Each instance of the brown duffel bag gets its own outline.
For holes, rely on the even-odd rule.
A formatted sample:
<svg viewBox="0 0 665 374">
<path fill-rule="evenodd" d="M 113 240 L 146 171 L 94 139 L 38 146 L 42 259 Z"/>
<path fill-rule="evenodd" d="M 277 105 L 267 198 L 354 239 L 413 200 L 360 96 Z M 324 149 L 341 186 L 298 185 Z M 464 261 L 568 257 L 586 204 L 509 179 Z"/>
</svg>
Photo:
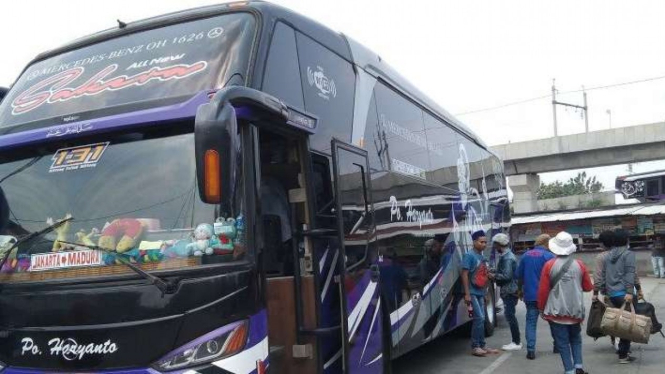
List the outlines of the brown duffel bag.
<svg viewBox="0 0 665 374">
<path fill-rule="evenodd" d="M 649 338 L 651 334 L 652 322 L 649 317 L 636 314 L 632 303 L 629 304 L 631 310 L 626 310 L 626 303 L 620 308 L 606 308 L 601 323 L 601 328 L 605 334 L 638 343 L 648 344 Z"/>
</svg>

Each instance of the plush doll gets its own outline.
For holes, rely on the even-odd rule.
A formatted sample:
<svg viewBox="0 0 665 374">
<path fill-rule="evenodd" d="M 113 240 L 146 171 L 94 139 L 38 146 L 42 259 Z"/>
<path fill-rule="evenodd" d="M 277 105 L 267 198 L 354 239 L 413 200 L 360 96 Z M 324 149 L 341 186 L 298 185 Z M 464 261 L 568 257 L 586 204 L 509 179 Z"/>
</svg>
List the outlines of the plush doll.
<svg viewBox="0 0 665 374">
<path fill-rule="evenodd" d="M 164 257 L 164 254 L 159 250 L 155 250 L 152 249 L 148 250 L 141 250 L 139 251 L 140 255 L 140 262 L 142 263 L 157 262 L 161 261 Z"/>
<path fill-rule="evenodd" d="M 65 249 L 69 247 L 69 246 L 62 242 L 67 242 L 68 240 L 67 236 L 69 232 L 70 228 L 70 221 L 67 221 L 53 230 L 56 232 L 56 240 L 53 242 L 52 251 L 57 252 Z M 46 222 L 47 225 L 50 226 L 54 225 L 55 223 L 53 219 L 49 217 Z M 64 219 L 69 219 L 72 217 L 71 214 L 67 213 Z"/>
<path fill-rule="evenodd" d="M 192 251 L 187 247 L 191 242 L 184 240 L 171 241 L 165 241 L 161 251 L 164 257 L 169 258 L 184 258 L 192 256 Z"/>
<path fill-rule="evenodd" d="M 211 246 L 211 239 L 213 236 L 213 226 L 209 224 L 203 223 L 205 224 L 199 224 L 194 231 L 194 241 L 186 246 L 191 250 L 195 256 L 202 256 L 204 253 L 209 255 L 213 253 L 213 249 Z"/>
<path fill-rule="evenodd" d="M 28 271 L 31 265 L 31 260 L 30 255 L 21 254 L 17 257 L 14 255 L 6 260 L 5 263 L 0 270 L 0 272 L 5 273 L 23 272 Z"/>
<path fill-rule="evenodd" d="M 117 260 L 117 255 L 116 253 L 104 252 L 102 259 L 105 265 L 113 265 L 117 263 L 116 258 Z"/>
<path fill-rule="evenodd" d="M 234 218 L 230 217 L 227 219 L 221 217 L 216 220 L 215 225 L 215 233 L 218 237 L 220 242 L 219 247 L 220 250 L 226 253 L 233 251 L 234 247 L 233 243 L 237 233 L 235 222 L 236 223 Z"/>
<path fill-rule="evenodd" d="M 97 228 L 93 228 L 89 234 L 85 234 L 87 233 L 83 230 L 78 231 L 76 234 L 79 243 L 83 244 L 87 246 L 92 246 L 92 247 L 96 246 L 95 242 L 93 240 L 94 235 L 98 235 L 99 231 Z"/>
<path fill-rule="evenodd" d="M 134 248 L 137 244 L 139 239 L 145 229 L 138 219 L 125 218 L 123 219 L 116 219 L 106 226 L 102 230 L 98 245 L 103 248 L 110 249 L 115 249 L 117 252 L 122 253 Z"/>
</svg>

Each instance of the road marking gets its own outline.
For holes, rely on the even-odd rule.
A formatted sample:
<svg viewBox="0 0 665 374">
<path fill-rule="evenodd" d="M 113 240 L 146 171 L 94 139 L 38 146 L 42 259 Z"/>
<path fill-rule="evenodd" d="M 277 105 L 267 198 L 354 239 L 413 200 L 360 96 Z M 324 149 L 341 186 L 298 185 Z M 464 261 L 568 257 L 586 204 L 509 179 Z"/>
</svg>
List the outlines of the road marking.
<svg viewBox="0 0 665 374">
<path fill-rule="evenodd" d="M 479 373 L 480 374 L 487 374 L 491 373 L 495 370 L 505 361 L 513 354 L 511 353 L 504 353 L 499 357 L 489 366 Z"/>
</svg>

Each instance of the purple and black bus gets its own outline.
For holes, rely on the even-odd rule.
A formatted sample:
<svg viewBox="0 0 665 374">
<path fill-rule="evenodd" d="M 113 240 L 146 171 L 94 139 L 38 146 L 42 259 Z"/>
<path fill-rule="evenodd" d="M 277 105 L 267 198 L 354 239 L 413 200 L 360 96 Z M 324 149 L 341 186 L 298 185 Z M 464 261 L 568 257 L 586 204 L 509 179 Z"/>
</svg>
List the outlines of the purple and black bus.
<svg viewBox="0 0 665 374">
<path fill-rule="evenodd" d="M 0 90 L 0 301 L 0 372 L 6 374 L 53 373 L 390 373 L 390 360 L 469 322 L 460 292 L 460 258 L 471 246 L 470 234 L 480 228 L 492 233 L 506 230 L 510 219 L 503 165 L 479 137 L 394 72 L 381 58 L 353 40 L 286 9 L 264 2 L 241 2 L 201 8 L 119 25 L 37 56 L 8 90 Z M 493 333 L 496 313 L 495 287 L 487 293 L 487 334 Z"/>
</svg>

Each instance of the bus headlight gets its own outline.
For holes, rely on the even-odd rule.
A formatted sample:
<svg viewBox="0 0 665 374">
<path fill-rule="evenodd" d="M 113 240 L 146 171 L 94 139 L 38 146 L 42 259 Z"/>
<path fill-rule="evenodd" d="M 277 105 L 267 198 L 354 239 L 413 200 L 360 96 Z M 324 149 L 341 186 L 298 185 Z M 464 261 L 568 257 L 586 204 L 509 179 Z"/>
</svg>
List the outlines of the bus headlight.
<svg viewBox="0 0 665 374">
<path fill-rule="evenodd" d="M 218 329 L 199 338 L 168 354 L 153 365 L 157 369 L 166 371 L 180 369 L 205 363 L 233 355 L 241 351 L 245 346 L 248 338 L 249 322 L 245 320 Z"/>
</svg>

